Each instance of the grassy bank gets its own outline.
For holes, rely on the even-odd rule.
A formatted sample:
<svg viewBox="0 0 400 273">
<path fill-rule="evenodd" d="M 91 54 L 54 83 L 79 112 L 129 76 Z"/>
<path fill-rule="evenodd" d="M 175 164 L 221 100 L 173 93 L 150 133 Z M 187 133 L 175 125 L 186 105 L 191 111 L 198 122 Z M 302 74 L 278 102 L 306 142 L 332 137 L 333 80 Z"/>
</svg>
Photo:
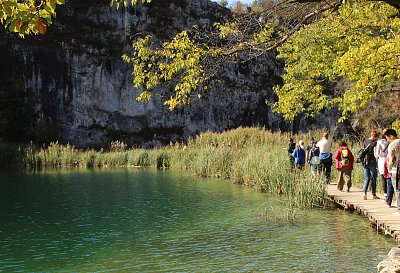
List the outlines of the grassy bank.
<svg viewBox="0 0 400 273">
<path fill-rule="evenodd" d="M 170 168 L 182 170 L 199 177 L 221 178 L 269 193 L 285 196 L 288 202 L 288 206 L 308 208 L 325 206 L 327 198 L 324 182 L 320 179 L 312 178 L 308 170 L 301 174 L 296 174 L 290 170 L 286 149 L 288 133 L 275 133 L 257 128 L 241 128 L 222 133 L 205 133 L 190 141 L 186 145 L 179 143 L 160 149 L 147 150 L 143 149 L 128 149 L 124 143 L 116 141 L 112 143 L 107 151 L 79 150 L 70 145 L 61 145 L 55 142 L 45 147 L 36 147 L 32 145 L 21 146 L 5 144 L 0 145 L 1 154 L 0 161 L 1 166 L 21 166 L 33 168 L 48 167 L 77 167 L 81 168 L 98 167 L 123 167 L 128 166 Z M 295 141 L 304 140 L 306 144 L 311 136 L 318 140 L 324 131 L 315 131 L 311 133 L 294 136 Z M 363 178 L 360 165 L 356 165 L 354 173 L 354 185 L 361 187 Z M 336 173 L 333 167 L 332 180 L 336 180 Z M 337 148 L 336 142 L 332 150 Z"/>
</svg>

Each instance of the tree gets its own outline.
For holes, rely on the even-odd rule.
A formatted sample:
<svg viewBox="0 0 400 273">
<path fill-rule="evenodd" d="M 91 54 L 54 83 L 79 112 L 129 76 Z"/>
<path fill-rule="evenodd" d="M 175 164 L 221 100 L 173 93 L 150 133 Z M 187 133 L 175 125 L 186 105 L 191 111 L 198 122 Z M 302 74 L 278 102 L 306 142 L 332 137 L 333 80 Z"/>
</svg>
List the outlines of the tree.
<svg viewBox="0 0 400 273">
<path fill-rule="evenodd" d="M 240 1 L 236 1 L 236 2 L 231 9 L 233 12 L 241 14 L 246 13 L 248 9 L 247 5 L 244 4 Z"/>
<path fill-rule="evenodd" d="M 0 23 L 4 25 L 9 31 L 18 33 L 21 37 L 32 34 L 36 35 L 39 34 L 45 34 L 48 26 L 52 24 L 52 20 L 56 15 L 56 11 L 57 5 L 61 5 L 65 3 L 65 0 L 0 0 Z M 125 7 L 129 2 L 126 0 L 110 0 L 112 5 L 118 9 L 122 3 Z M 131 0 L 130 3 L 135 6 L 137 0 Z M 152 0 L 140 0 L 143 2 L 149 2 Z"/>
<path fill-rule="evenodd" d="M 47 30 L 47 26 L 52 23 L 52 17 L 56 14 L 55 10 L 57 5 L 64 4 L 64 0 L 41 0 L 37 1 L 33 0 L 25 0 L 21 1 L 15 0 L 0 0 L 0 21 L 9 31 L 19 33 L 23 37 L 28 34 L 45 34 Z"/>
<path fill-rule="evenodd" d="M 279 53 L 278 57 L 285 60 L 284 84 L 275 88 L 279 99 L 273 108 L 288 120 L 292 120 L 298 115 L 313 117 L 325 109 L 338 107 L 342 114 L 342 120 L 363 109 L 379 96 L 399 91 L 399 76 L 398 64 L 400 60 L 400 32 L 399 9 L 397 2 L 353 0 L 347 1 L 330 0 L 319 3 L 300 3 L 292 1 L 284 1 L 259 13 L 253 13 L 234 17 L 232 21 L 222 24 L 215 24 L 213 30 L 204 35 L 205 30 L 193 29 L 179 34 L 172 40 L 154 49 L 150 36 L 134 44 L 135 53 L 131 58 L 125 55 L 124 59 L 132 63 L 135 86 L 144 89 L 145 96 L 140 96 L 139 100 L 148 100 L 155 86 L 173 81 L 175 92 L 165 103 L 172 109 L 177 106 L 190 102 L 190 97 L 206 90 L 207 83 L 214 75 L 218 75 L 218 70 L 223 63 L 253 60 L 275 50 Z"/>
<path fill-rule="evenodd" d="M 373 100 L 385 95 L 400 92 L 399 84 L 400 36 L 399 1 L 393 0 L 351 0 L 347 1 L 337 0 L 284 0 L 272 6 L 270 1 L 257 1 L 257 5 L 264 5 L 259 11 L 233 13 L 231 21 L 215 23 L 212 28 L 201 29 L 197 26 L 184 30 L 171 40 L 160 45 L 149 36 L 139 38 L 134 44 L 134 53 L 130 56 L 124 55 L 123 59 L 132 65 L 135 86 L 143 91 L 137 100 L 147 101 L 160 85 L 171 84 L 175 87 L 165 102 L 171 110 L 180 105 L 190 103 L 191 97 L 207 90 L 208 83 L 213 80 L 222 66 L 228 62 L 255 61 L 259 57 L 277 51 L 279 57 L 285 60 L 284 84 L 275 88 L 279 100 L 274 105 L 275 110 L 283 114 L 286 119 L 293 120 L 297 115 L 314 116 L 325 109 L 336 107 L 342 111 L 342 119 L 346 118 L 368 106 Z M 1 22 L 10 30 L 21 34 L 40 33 L 40 21 L 50 25 L 57 4 L 63 4 L 62 0 L 34 1 L 0 0 Z M 118 8 L 122 4 L 127 6 L 127 0 L 111 0 L 111 4 Z M 130 4 L 135 4 L 137 0 L 131 0 Z M 152 0 L 141 0 L 146 3 Z"/>
<path fill-rule="evenodd" d="M 400 29 L 399 10 L 384 3 L 365 1 L 351 1 L 343 4 L 339 8 L 293 34 L 287 42 L 279 47 L 279 57 L 285 59 L 285 67 L 286 73 L 283 77 L 285 82 L 283 86 L 274 88 L 280 100 L 275 104 L 277 111 L 281 112 L 287 119 L 293 120 L 296 115 L 314 116 L 322 110 L 336 106 L 342 111 L 342 120 L 368 106 L 371 101 L 380 96 L 388 96 L 388 93 L 399 92 L 400 84 L 398 80 L 400 76 L 398 66 L 400 59 Z"/>
</svg>

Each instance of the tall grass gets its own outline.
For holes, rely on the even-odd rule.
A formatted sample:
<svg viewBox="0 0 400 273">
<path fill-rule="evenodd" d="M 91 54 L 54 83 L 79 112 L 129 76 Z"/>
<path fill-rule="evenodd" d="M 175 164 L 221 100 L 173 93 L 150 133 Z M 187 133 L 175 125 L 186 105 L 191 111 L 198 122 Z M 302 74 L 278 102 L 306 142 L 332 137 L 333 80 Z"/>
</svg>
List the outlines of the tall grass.
<svg viewBox="0 0 400 273">
<path fill-rule="evenodd" d="M 49 146 L 37 147 L 33 145 L 20 146 L 0 145 L 0 162 L 3 166 L 14 165 L 37 167 L 52 166 L 50 167 L 75 166 L 83 168 L 92 167 L 113 167 L 130 166 L 166 168 L 180 169 L 199 177 L 221 178 L 265 192 L 285 197 L 290 214 L 296 207 L 306 208 L 325 207 L 327 200 L 326 186 L 322 179 L 312 177 L 308 169 L 301 173 L 296 173 L 291 170 L 286 150 L 288 138 L 292 136 L 285 132 L 273 132 L 260 128 L 240 128 L 222 133 L 206 132 L 191 140 L 185 145 L 180 143 L 159 149 L 148 150 L 144 149 L 130 149 L 122 142 L 116 141 L 111 143 L 108 151 L 97 151 L 93 150 L 79 151 L 71 145 L 61 145 L 57 142 L 52 142 Z M 322 135 L 324 130 L 315 130 L 308 133 L 293 136 L 296 142 L 303 140 L 306 144 L 312 136 L 317 141 Z M 353 182 L 354 186 L 362 187 L 362 173 L 361 166 L 356 165 L 353 174 Z M 333 152 L 339 146 L 335 143 L 332 148 Z M 356 146 L 352 148 L 354 155 L 357 150 Z M 336 180 L 334 168 L 332 180 Z"/>
</svg>

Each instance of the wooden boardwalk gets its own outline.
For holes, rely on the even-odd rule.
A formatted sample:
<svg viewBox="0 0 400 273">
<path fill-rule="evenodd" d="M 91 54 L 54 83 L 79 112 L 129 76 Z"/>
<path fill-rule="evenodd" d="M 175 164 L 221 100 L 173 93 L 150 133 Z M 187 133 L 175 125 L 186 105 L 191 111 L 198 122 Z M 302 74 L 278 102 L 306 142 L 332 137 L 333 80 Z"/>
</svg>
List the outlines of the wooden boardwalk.
<svg viewBox="0 0 400 273">
<path fill-rule="evenodd" d="M 371 194 L 368 192 L 368 200 L 363 200 L 363 194 L 361 189 L 351 187 L 350 192 L 343 191 L 345 192 L 338 191 L 336 183 L 327 185 L 329 197 L 337 204 L 347 210 L 356 210 L 359 214 L 367 216 L 375 227 L 386 234 L 392 236 L 396 241 L 399 246 L 400 244 L 400 216 L 393 216 L 392 213 L 397 210 L 396 206 L 396 201 L 392 202 L 392 207 L 388 208 L 385 204 L 382 203 L 383 196 L 378 195 L 381 199 L 371 199 Z"/>
</svg>

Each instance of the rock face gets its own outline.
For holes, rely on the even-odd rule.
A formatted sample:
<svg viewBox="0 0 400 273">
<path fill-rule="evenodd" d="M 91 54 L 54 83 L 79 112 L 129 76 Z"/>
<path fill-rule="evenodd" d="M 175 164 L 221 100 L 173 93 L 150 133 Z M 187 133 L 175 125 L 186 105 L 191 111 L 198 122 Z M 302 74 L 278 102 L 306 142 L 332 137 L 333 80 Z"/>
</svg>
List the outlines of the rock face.
<svg viewBox="0 0 400 273">
<path fill-rule="evenodd" d="M 386 258 L 378 264 L 377 268 L 377 272 L 380 273 L 400 273 L 400 247 L 393 247 L 388 254 L 387 258 Z"/>
<path fill-rule="evenodd" d="M 220 80 L 199 98 L 195 99 L 191 105 L 171 112 L 163 105 L 161 97 L 155 96 L 149 104 L 136 103 L 135 98 L 140 92 L 133 87 L 130 66 L 122 61 L 121 54 L 130 52 L 132 43 L 139 34 L 150 33 L 161 40 L 172 36 L 182 29 L 194 24 L 205 26 L 228 17 L 229 11 L 208 0 L 155 0 L 151 3 L 117 11 L 109 5 L 109 1 L 71 0 L 59 8 L 55 22 L 45 36 L 20 38 L 0 30 L 0 102 L 3 107 L 0 111 L 0 138 L 7 140 L 44 142 L 54 140 L 79 146 L 100 146 L 113 140 L 120 140 L 132 145 L 166 144 L 170 141 L 182 140 L 207 130 L 218 131 L 244 126 L 264 126 L 273 130 L 291 128 L 265 104 L 265 100 L 274 101 L 272 86 L 280 81 L 280 70 L 273 58 L 266 58 L 256 64 L 227 66 L 219 76 Z"/>
</svg>

